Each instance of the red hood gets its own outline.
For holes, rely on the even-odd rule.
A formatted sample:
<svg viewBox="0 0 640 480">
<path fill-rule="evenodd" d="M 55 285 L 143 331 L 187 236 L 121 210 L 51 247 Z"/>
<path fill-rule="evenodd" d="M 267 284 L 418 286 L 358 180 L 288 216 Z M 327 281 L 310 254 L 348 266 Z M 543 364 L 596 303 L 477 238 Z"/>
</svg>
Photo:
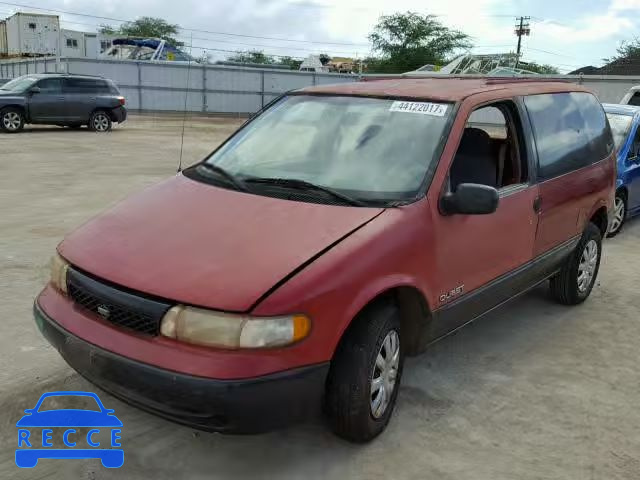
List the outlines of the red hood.
<svg viewBox="0 0 640 480">
<path fill-rule="evenodd" d="M 71 233 L 59 247 L 59 253 L 74 265 L 98 277 L 129 288 L 184 303 L 230 311 L 246 311 L 277 282 L 320 251 L 377 215 L 382 209 L 322 205 L 284 200 L 227 190 L 177 176 L 135 195 Z"/>
</svg>

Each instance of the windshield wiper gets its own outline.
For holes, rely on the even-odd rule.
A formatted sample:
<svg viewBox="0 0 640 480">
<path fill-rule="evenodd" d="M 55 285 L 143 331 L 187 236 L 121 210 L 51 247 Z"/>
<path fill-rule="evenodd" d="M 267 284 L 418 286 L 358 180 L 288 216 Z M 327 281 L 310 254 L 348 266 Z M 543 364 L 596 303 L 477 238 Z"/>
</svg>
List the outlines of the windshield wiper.
<svg viewBox="0 0 640 480">
<path fill-rule="evenodd" d="M 350 205 L 359 206 L 368 206 L 365 202 L 339 192 L 331 188 L 316 184 L 300 179 L 276 178 L 256 177 L 255 177 L 244 180 L 248 183 L 254 183 L 278 186 L 306 191 L 313 190 L 325 193 Z"/>
<path fill-rule="evenodd" d="M 237 178 L 237 177 L 218 165 L 206 163 L 202 163 L 196 168 L 201 168 L 215 173 L 222 177 L 239 190 L 244 192 L 248 192 L 250 191 L 246 184 L 241 180 Z"/>
</svg>

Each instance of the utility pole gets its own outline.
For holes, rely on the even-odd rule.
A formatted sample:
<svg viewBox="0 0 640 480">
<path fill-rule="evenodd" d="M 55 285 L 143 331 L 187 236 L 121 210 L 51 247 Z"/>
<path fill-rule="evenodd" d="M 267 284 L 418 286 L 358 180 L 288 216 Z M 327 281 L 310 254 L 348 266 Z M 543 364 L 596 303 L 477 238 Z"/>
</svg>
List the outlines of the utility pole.
<svg viewBox="0 0 640 480">
<path fill-rule="evenodd" d="M 523 35 L 530 36 L 530 25 L 528 22 L 531 18 L 528 16 L 522 16 L 516 19 L 520 22 L 516 24 L 515 28 L 515 33 L 518 37 L 517 49 L 516 58 L 515 68 L 518 68 L 521 52 L 521 40 Z"/>
</svg>

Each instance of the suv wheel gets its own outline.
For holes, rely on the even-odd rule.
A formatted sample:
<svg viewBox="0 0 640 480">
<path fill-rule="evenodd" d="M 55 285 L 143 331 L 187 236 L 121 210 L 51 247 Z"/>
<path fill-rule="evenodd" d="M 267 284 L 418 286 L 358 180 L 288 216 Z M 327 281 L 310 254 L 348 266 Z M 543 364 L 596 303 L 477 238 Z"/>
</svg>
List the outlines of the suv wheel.
<svg viewBox="0 0 640 480">
<path fill-rule="evenodd" d="M 607 235 L 610 238 L 615 236 L 621 231 L 625 221 L 626 215 L 626 196 L 624 191 L 617 191 L 615 197 L 613 217 L 610 229 Z"/>
<path fill-rule="evenodd" d="M 566 305 L 575 305 L 584 302 L 591 292 L 598 274 L 600 264 L 602 248 L 602 236 L 599 228 L 594 223 L 589 223 L 580 241 L 575 249 L 566 260 L 559 273 L 551 279 L 550 284 L 553 297 L 559 302 Z"/>
<path fill-rule="evenodd" d="M 106 132 L 111 130 L 112 126 L 112 122 L 108 114 L 105 111 L 100 110 L 93 112 L 89 120 L 89 125 L 90 130 L 98 132 Z"/>
<path fill-rule="evenodd" d="M 393 305 L 387 304 L 373 308 L 358 318 L 341 343 L 332 362 L 327 384 L 326 408 L 331 426 L 335 433 L 344 439 L 355 442 L 365 442 L 374 438 L 385 429 L 393 412 L 400 384 L 404 359 L 400 335 L 400 324 L 397 310 Z"/>
<path fill-rule="evenodd" d="M 17 108 L 9 107 L 10 108 L 3 109 L 0 113 L 0 127 L 4 131 L 8 133 L 16 133 L 22 130 L 24 126 L 25 121 L 23 111 Z"/>
</svg>

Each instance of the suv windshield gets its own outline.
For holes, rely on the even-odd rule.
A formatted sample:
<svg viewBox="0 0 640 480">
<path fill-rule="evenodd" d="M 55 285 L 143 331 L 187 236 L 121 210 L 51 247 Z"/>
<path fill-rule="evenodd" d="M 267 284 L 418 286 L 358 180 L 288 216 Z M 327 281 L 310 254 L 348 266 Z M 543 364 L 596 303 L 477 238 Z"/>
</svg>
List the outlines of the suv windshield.
<svg viewBox="0 0 640 480">
<path fill-rule="evenodd" d="M 620 114 L 607 113 L 607 117 L 609 121 L 613 136 L 616 150 L 620 149 L 624 143 L 632 123 L 632 116 Z"/>
<path fill-rule="evenodd" d="M 417 194 L 441 142 L 452 109 L 450 104 L 400 101 L 359 97 L 294 95 L 283 98 L 239 132 L 204 162 L 221 168 L 236 178 L 249 184 L 252 192 L 269 194 L 266 179 L 278 179 L 281 186 L 294 185 L 290 180 L 300 181 L 329 189 L 361 201 L 391 202 L 411 199 Z"/>
<path fill-rule="evenodd" d="M 21 93 L 25 91 L 39 79 L 33 77 L 27 76 L 22 76 L 8 82 L 0 87 L 0 90 L 13 92 L 17 93 Z"/>
</svg>

